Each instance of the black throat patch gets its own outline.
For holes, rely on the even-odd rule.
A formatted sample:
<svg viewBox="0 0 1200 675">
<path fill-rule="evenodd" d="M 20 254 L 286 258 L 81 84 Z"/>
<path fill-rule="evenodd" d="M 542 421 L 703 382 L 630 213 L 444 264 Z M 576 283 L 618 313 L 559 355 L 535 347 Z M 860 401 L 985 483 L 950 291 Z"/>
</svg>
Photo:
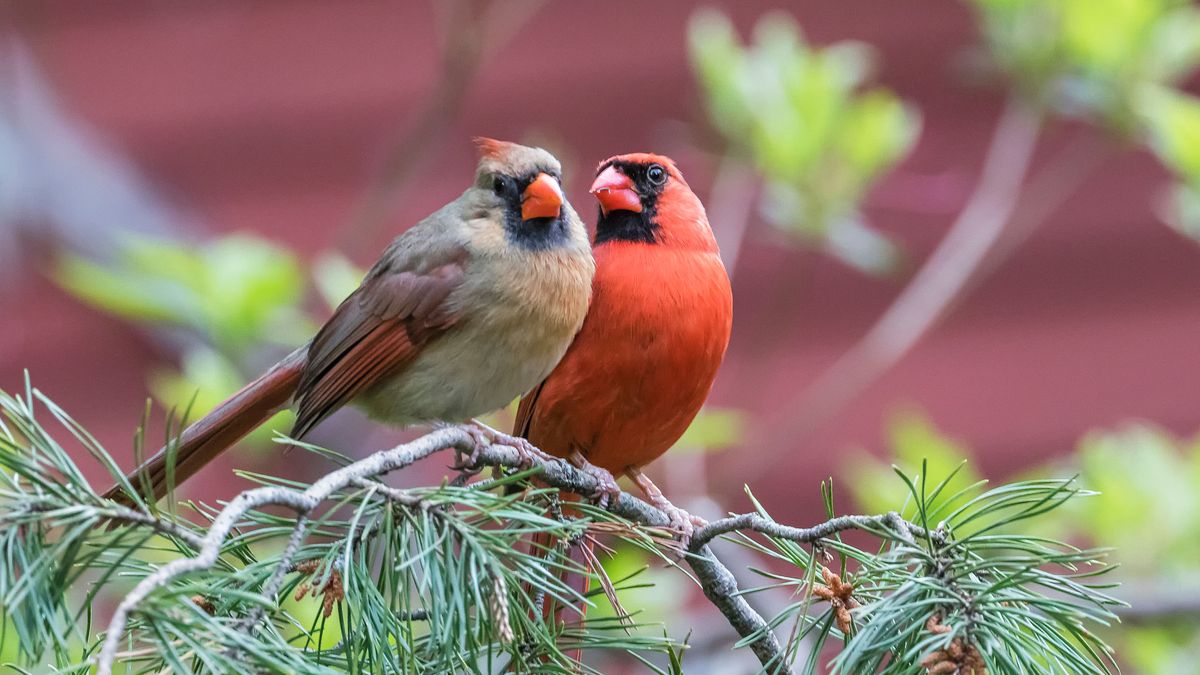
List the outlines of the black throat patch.
<svg viewBox="0 0 1200 675">
<path fill-rule="evenodd" d="M 601 210 L 597 224 L 594 243 L 598 245 L 606 242 L 617 241 L 637 242 L 652 244 L 657 242 L 658 224 L 654 221 L 655 209 L 643 207 L 642 212 L 636 212 L 624 210 L 614 211 L 606 214 Z"/>
<path fill-rule="evenodd" d="M 599 210 L 594 244 L 600 244 L 611 241 L 623 241 L 656 244 L 659 226 L 656 220 L 658 199 L 665 183 L 654 184 L 647 176 L 647 171 L 650 165 L 617 160 L 600 167 L 599 172 L 611 166 L 615 167 L 632 180 L 641 200 L 642 210 L 638 212 L 619 210 L 605 214 L 603 208 Z"/>
<path fill-rule="evenodd" d="M 561 247 L 570 239 L 565 221 L 561 216 L 556 218 L 538 218 L 522 221 L 519 204 L 515 210 L 511 208 L 506 209 L 505 228 L 507 238 L 512 244 L 525 250 L 542 251 Z"/>
<path fill-rule="evenodd" d="M 536 178 L 536 174 L 515 179 L 508 176 L 498 176 L 494 191 L 504 202 L 504 227 L 507 240 L 514 245 L 525 250 L 540 251 L 558 248 L 566 244 L 571 237 L 564 217 L 568 206 L 564 201 L 558 217 L 523 220 L 521 213 L 521 196 L 529 185 Z"/>
</svg>

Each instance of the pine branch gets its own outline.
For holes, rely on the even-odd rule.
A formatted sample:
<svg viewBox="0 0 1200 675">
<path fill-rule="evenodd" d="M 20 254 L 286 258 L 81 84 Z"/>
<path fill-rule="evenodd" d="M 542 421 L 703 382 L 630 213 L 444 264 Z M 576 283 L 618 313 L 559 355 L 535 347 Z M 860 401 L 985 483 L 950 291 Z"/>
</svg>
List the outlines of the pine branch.
<svg viewBox="0 0 1200 675">
<path fill-rule="evenodd" d="M 0 573 L 0 607 L 21 638 L 21 651 L 37 661 L 48 645 L 61 669 L 89 668 L 108 675 L 118 659 L 149 662 L 152 669 L 221 671 L 258 665 L 293 672 L 327 672 L 332 660 L 346 670 L 434 671 L 509 668 L 492 660 L 506 653 L 511 663 L 564 672 L 584 668 L 566 653 L 585 647 L 662 651 L 676 664 L 681 654 L 670 640 L 643 636 L 629 617 L 591 618 L 582 628 L 545 620 L 538 597 L 551 597 L 565 607 L 592 602 L 563 581 L 563 573 L 596 575 L 569 558 L 564 547 L 525 551 L 520 544 L 542 532 L 563 543 L 604 534 L 687 564 L 704 593 L 769 673 L 788 673 L 806 637 L 816 653 L 831 636 L 846 641 L 833 666 L 836 672 L 911 673 L 916 663 L 929 672 L 1011 666 L 1027 671 L 1048 663 L 1080 673 L 1108 673 L 1108 649 L 1084 625 L 1112 620 L 1115 602 L 1087 580 L 1106 569 L 1097 553 L 999 530 L 1057 507 L 1080 492 L 1067 481 L 1030 481 L 1001 487 L 972 499 L 940 496 L 948 482 L 926 487 L 924 476 L 901 476 L 912 492 L 905 512 L 834 517 L 831 492 L 826 494 L 830 520 L 805 529 L 780 524 L 763 509 L 718 520 L 698 529 L 685 550 L 669 538 L 667 515 L 632 494 L 618 493 L 605 511 L 585 500 L 573 502 L 571 518 L 549 507 L 561 492 L 586 497 L 597 492 L 598 480 L 565 461 L 487 442 L 464 427 L 445 428 L 355 462 L 321 451 L 345 465 L 307 486 L 259 476 L 264 486 L 245 491 L 219 509 L 192 506 L 207 522 L 203 528 L 172 513 L 124 508 L 99 498 L 68 454 L 37 421 L 31 401 L 40 400 L 75 439 L 113 473 L 120 471 L 107 452 L 61 411 L 30 387 L 22 400 L 0 392 L 0 546 L 11 563 Z M 447 449 L 471 458 L 471 470 L 497 469 L 497 479 L 399 490 L 376 479 Z M 765 572 L 769 586 L 744 590 L 707 544 L 724 535 L 800 574 Z M 88 609 L 95 594 L 121 576 L 138 580 L 115 610 L 102 641 L 93 642 Z M 783 589 L 801 599 L 768 620 L 753 608 L 747 597 L 766 589 Z M 320 608 L 309 627 L 282 607 L 279 596 L 293 593 L 320 598 Z M 85 573 L 97 575 L 79 613 L 71 615 L 64 594 Z M 859 530 L 884 542 L 880 550 L 860 550 L 840 540 L 847 530 Z M 338 643 L 327 647 L 325 624 L 335 613 Z M 543 488 L 506 493 L 535 474 Z M 775 631 L 789 622 L 793 629 L 782 643 Z M 279 553 L 261 558 L 261 548 L 275 542 Z M 70 659 L 81 646 L 84 662 Z"/>
</svg>

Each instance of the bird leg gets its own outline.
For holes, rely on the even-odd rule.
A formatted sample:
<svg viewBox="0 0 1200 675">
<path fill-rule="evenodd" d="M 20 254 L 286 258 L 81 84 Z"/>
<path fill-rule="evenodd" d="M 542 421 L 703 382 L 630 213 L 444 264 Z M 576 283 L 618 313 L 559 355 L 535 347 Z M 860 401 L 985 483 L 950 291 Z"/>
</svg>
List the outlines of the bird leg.
<svg viewBox="0 0 1200 675">
<path fill-rule="evenodd" d="M 621 490 L 612 474 L 608 471 L 589 462 L 583 454 L 577 449 L 573 449 L 568 457 L 571 464 L 584 473 L 592 477 L 599 483 L 592 497 L 602 509 L 607 509 L 610 501 L 620 494 Z"/>
<path fill-rule="evenodd" d="M 635 482 L 644 493 L 649 503 L 665 513 L 668 517 L 671 528 L 679 532 L 681 546 L 686 550 L 696 527 L 702 527 L 707 525 L 707 521 L 676 506 L 667 499 L 662 492 L 639 468 L 631 467 L 625 471 L 626 475 Z"/>
</svg>

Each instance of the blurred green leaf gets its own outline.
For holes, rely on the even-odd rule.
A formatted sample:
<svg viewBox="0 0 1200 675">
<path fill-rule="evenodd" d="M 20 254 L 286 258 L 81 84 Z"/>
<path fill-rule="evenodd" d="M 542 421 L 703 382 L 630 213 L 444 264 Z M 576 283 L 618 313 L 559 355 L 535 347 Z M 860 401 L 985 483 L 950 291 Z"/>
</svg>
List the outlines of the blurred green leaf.
<svg viewBox="0 0 1200 675">
<path fill-rule="evenodd" d="M 336 253 L 327 253 L 317 258 L 314 264 L 314 279 L 318 291 L 327 305 L 331 308 L 335 308 L 357 288 L 365 275 L 365 270 L 358 267 L 343 255 Z"/>
<path fill-rule="evenodd" d="M 1163 88 L 1155 88 L 1142 96 L 1141 112 L 1147 123 L 1150 145 L 1167 165 L 1190 182 L 1200 183 L 1200 98 Z"/>
<path fill-rule="evenodd" d="M 750 159 L 766 180 L 761 211 L 769 222 L 860 268 L 874 272 L 886 271 L 897 257 L 883 236 L 868 228 L 857 207 L 875 180 L 907 155 L 915 142 L 920 125 L 918 114 L 884 89 L 860 91 L 873 70 L 873 52 L 865 43 L 845 42 L 818 49 L 809 46 L 792 18 L 784 13 L 765 14 L 756 24 L 751 44 L 743 46 L 727 17 L 717 12 L 705 9 L 694 14 L 689 29 L 690 53 L 712 123 L 726 138 L 731 151 Z"/>
<path fill-rule="evenodd" d="M 288 251 L 267 241 L 246 235 L 233 235 L 196 247 L 178 242 L 133 240 L 126 243 L 117 261 L 104 265 L 70 254 L 59 260 L 52 276 L 67 290 L 89 304 L 132 321 L 154 324 L 163 323 L 190 328 L 206 336 L 210 342 L 230 355 L 240 355 L 246 348 L 264 341 L 295 346 L 311 332 L 312 326 L 297 309 L 305 283 L 297 259 Z"/>
<path fill-rule="evenodd" d="M 744 436 L 745 418 L 741 411 L 726 409 L 718 409 L 705 407 L 697 416 L 672 449 L 675 453 L 698 452 L 711 452 L 723 450 L 734 445 Z"/>
<path fill-rule="evenodd" d="M 189 315 L 198 315 L 200 310 L 195 297 L 177 285 L 160 284 L 145 276 L 112 269 L 77 256 L 66 256 L 59 260 L 52 274 L 56 281 L 66 290 L 87 303 L 126 319 L 143 322 L 183 323 Z"/>
<path fill-rule="evenodd" d="M 1017 86 L 1059 111 L 1088 120 L 1123 136 L 1136 134 L 1140 93 L 1149 88 L 1171 88 L 1200 63 L 1200 10 L 1185 0 L 975 0 L 993 60 L 1013 77 Z"/>
<path fill-rule="evenodd" d="M 1200 242 L 1200 186 L 1195 186 L 1183 183 L 1177 183 L 1170 187 L 1166 193 L 1164 203 L 1159 210 L 1163 219 L 1180 233 Z"/>
</svg>

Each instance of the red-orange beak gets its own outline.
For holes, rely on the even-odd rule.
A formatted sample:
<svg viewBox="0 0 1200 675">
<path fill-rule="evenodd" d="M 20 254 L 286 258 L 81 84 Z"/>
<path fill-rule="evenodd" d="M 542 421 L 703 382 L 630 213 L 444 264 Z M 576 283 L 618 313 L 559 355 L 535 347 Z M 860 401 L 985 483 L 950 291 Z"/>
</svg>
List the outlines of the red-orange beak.
<svg viewBox="0 0 1200 675">
<path fill-rule="evenodd" d="M 598 176 L 592 185 L 590 191 L 600 203 L 602 211 L 606 214 L 612 211 L 623 210 L 640 213 L 643 209 L 640 198 L 631 179 L 613 166 L 609 166 Z"/>
<path fill-rule="evenodd" d="M 563 193 L 557 181 L 547 173 L 540 173 L 533 182 L 531 182 L 522 195 L 521 207 L 523 220 L 529 220 L 539 218 L 555 218 L 559 216 L 563 201 Z"/>
</svg>

